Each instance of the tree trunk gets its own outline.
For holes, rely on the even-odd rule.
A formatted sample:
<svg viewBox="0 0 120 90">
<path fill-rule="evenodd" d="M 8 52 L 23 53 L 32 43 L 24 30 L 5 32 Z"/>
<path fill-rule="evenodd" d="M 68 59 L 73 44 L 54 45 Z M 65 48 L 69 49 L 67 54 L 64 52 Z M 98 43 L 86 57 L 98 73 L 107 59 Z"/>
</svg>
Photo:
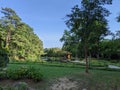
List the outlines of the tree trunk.
<svg viewBox="0 0 120 90">
<path fill-rule="evenodd" d="M 98 47 L 97 58 L 98 59 L 100 59 L 100 52 L 99 54 L 100 50 L 100 41 L 99 43 L 100 40 L 97 41 Z"/>
<path fill-rule="evenodd" d="M 87 46 L 87 42 L 85 40 L 85 47 L 84 45 L 85 55 L 86 67 L 86 68 L 85 72 L 88 73 L 89 73 L 88 68 L 88 51 Z"/>
<path fill-rule="evenodd" d="M 79 44 L 77 45 L 76 46 L 76 52 L 75 59 L 78 60 L 78 48 Z"/>
<path fill-rule="evenodd" d="M 8 30 L 6 37 L 6 43 L 5 47 L 7 47 L 8 49 L 10 40 L 11 34 L 11 30 Z"/>
<path fill-rule="evenodd" d="M 97 53 L 97 59 L 100 59 L 99 53 Z"/>
<path fill-rule="evenodd" d="M 2 47 L 2 39 L 0 37 L 0 50 Z"/>
</svg>

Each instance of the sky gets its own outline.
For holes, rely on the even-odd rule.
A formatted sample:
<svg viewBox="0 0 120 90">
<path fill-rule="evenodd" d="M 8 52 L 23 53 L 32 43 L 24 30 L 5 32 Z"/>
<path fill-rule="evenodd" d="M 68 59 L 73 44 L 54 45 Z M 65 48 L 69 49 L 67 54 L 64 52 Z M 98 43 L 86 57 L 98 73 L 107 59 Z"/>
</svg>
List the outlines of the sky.
<svg viewBox="0 0 120 90">
<path fill-rule="evenodd" d="M 82 0 L 0 0 L 0 8 L 3 7 L 8 7 L 13 9 L 22 20 L 24 22 L 31 26 L 34 29 L 35 35 L 36 33 L 43 42 L 43 47 L 45 48 L 58 47 L 62 47 L 62 43 L 59 41 L 62 36 L 65 29 L 67 29 L 67 26 L 65 24 L 65 18 L 66 14 L 72 13 L 71 12 L 71 8 L 77 4 L 80 5 L 80 1 Z M 114 32 L 117 30 L 120 30 L 120 24 L 116 22 L 116 18 L 120 13 L 120 8 L 119 10 L 120 4 L 120 0 L 113 0 L 113 4 L 105 7 L 111 12 L 111 15 L 107 18 L 109 21 L 109 26 L 108 26 L 111 31 Z M 2 16 L 0 12 L 0 17 Z"/>
</svg>

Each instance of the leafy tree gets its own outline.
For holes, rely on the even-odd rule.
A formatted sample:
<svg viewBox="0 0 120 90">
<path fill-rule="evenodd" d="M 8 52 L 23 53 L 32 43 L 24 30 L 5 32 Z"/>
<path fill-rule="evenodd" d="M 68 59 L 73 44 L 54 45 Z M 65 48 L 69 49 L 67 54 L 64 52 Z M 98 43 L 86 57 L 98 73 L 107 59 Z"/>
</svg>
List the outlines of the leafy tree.
<svg viewBox="0 0 120 90">
<path fill-rule="evenodd" d="M 79 46 L 80 46 L 78 42 L 79 42 L 79 38 L 75 36 L 75 35 L 70 32 L 72 31 L 69 31 L 65 30 L 63 35 L 61 39 L 59 40 L 62 42 L 64 42 L 62 49 L 66 51 L 71 52 L 74 57 L 76 57 L 77 60 L 78 57 L 78 50 Z"/>
<path fill-rule="evenodd" d="M 9 61 L 8 54 L 8 52 L 4 47 L 5 40 L 4 42 L 5 39 L 4 36 L 5 34 L 4 29 L 0 23 L 0 67 L 5 67 Z"/>
<path fill-rule="evenodd" d="M 8 62 L 9 62 L 8 53 L 8 52 L 5 48 L 1 48 L 0 46 L 0 67 L 6 67 Z"/>
<path fill-rule="evenodd" d="M 82 41 L 80 42 L 84 45 L 84 49 L 86 64 L 86 73 L 88 73 L 88 51 L 92 43 L 95 44 L 97 43 L 98 44 L 102 37 L 104 37 L 107 33 L 108 29 L 107 28 L 107 21 L 105 17 L 109 16 L 110 12 L 105 8 L 102 6 L 106 4 L 111 4 L 112 2 L 112 0 L 82 0 L 81 4 L 81 8 L 80 9 L 78 5 L 77 5 L 73 8 L 72 9 L 71 14 L 67 15 L 68 20 L 66 21 L 66 25 L 70 28 L 70 32 L 74 35 L 80 39 L 77 41 Z"/>
<path fill-rule="evenodd" d="M 15 31 L 11 39 L 12 39 L 11 46 L 10 45 L 11 53 L 12 58 L 19 59 L 17 60 L 22 59 L 20 60 L 29 59 L 33 60 L 35 59 L 39 59 L 41 54 L 43 53 L 43 46 L 42 42 L 36 34 L 34 34 L 33 29 L 28 25 L 24 23 L 21 23 L 21 26 L 18 27 L 16 31 L 15 29 Z"/>
<path fill-rule="evenodd" d="M 15 11 L 10 8 L 2 8 L 1 13 L 5 14 L 4 15 L 0 20 L 0 43 L 1 41 L 0 45 L 3 50 L 5 48 L 8 52 L 7 51 L 7 55 L 9 51 L 9 58 L 12 60 L 39 60 L 41 55 L 42 53 L 43 55 L 43 44 L 42 42 L 36 34 L 34 33 L 33 28 L 30 27 L 30 26 L 23 22 L 22 21 L 18 15 L 17 15 Z"/>
<path fill-rule="evenodd" d="M 115 60 L 119 61 L 120 59 L 120 42 L 119 44 L 120 40 L 120 39 L 113 39 L 115 40 L 111 39 L 113 40 L 102 40 L 100 43 L 100 53 L 103 59 L 104 58 L 109 60 L 113 60 L 111 61 Z"/>
<path fill-rule="evenodd" d="M 21 20 L 15 12 L 15 11 L 10 8 L 2 8 L 1 14 L 2 12 L 4 15 L 4 17 L 2 17 L 1 22 L 1 23 L 6 29 L 6 38 L 5 47 L 7 47 L 8 49 L 9 45 L 11 39 L 11 35 L 13 31 L 16 27 L 17 25 L 20 21 Z"/>
</svg>

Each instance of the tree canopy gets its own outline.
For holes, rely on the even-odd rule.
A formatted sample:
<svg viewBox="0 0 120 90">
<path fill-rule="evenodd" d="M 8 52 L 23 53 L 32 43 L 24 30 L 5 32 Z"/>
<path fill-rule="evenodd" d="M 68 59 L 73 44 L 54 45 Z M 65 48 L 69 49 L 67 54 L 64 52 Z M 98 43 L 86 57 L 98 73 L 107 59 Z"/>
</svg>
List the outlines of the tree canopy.
<svg viewBox="0 0 120 90">
<path fill-rule="evenodd" d="M 32 28 L 28 25 L 26 23 L 22 22 L 21 18 L 19 17 L 13 9 L 9 8 L 2 8 L 1 12 L 3 15 L 0 20 L 0 48 L 1 50 L 4 49 L 8 51 L 7 54 L 9 54 L 9 58 L 12 60 L 35 60 L 40 59 L 40 55 L 43 54 L 43 44 L 41 40 L 39 38 L 34 32 L 33 28 Z M 1 54 L 0 57 L 2 57 Z M 1 52 L 3 52 L 2 50 Z"/>
<path fill-rule="evenodd" d="M 68 14 L 67 17 L 68 20 L 66 20 L 66 24 L 70 30 L 70 35 L 76 37 L 74 38 L 76 42 L 76 38 L 78 43 L 78 45 L 80 41 L 82 45 L 83 43 L 84 50 L 84 54 L 85 52 L 84 56 L 86 60 L 86 72 L 88 72 L 88 62 L 87 57 L 88 59 L 88 53 L 91 53 L 89 49 L 92 45 L 96 45 L 97 48 L 95 49 L 98 49 L 97 51 L 99 52 L 98 46 L 99 46 L 99 42 L 106 34 L 107 36 L 108 29 L 107 25 L 107 21 L 106 17 L 108 17 L 110 13 L 107 9 L 103 7 L 104 5 L 108 4 L 108 5 L 112 4 L 112 0 L 82 0 L 81 3 L 81 7 L 80 7 L 77 5 L 72 8 L 71 13 L 72 14 Z M 66 43 L 66 39 L 63 34 L 62 41 L 64 41 L 65 43 L 63 44 L 67 44 Z M 67 42 L 70 41 L 69 39 Z M 64 34 L 66 34 L 65 32 Z"/>
</svg>

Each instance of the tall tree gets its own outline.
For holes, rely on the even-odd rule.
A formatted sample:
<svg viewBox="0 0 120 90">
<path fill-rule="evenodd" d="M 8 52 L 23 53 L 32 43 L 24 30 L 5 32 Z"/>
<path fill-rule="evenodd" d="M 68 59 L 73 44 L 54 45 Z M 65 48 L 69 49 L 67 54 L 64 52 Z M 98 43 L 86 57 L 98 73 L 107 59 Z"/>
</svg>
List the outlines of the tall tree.
<svg viewBox="0 0 120 90">
<path fill-rule="evenodd" d="M 6 50 L 9 51 L 9 55 L 10 59 L 15 60 L 39 60 L 40 58 L 40 56 L 43 52 L 43 44 L 42 42 L 36 34 L 34 33 L 33 28 L 32 28 L 28 25 L 26 23 L 22 22 L 20 18 L 16 13 L 15 11 L 10 8 L 2 8 L 1 13 L 5 14 L 4 15 L 0 20 L 0 42 L 3 42 L 1 43 L 3 44 L 0 43 L 0 47 L 3 46 L 2 48 L 8 49 Z"/>
<path fill-rule="evenodd" d="M 13 30 L 15 30 L 15 28 L 16 28 L 18 24 L 21 20 L 14 10 L 13 10 L 10 8 L 2 8 L 1 14 L 2 12 L 4 15 L 1 20 L 1 24 L 6 28 L 7 35 L 6 33 L 6 40 L 5 47 L 7 47 L 8 48 L 10 43 L 11 37 Z"/>
<path fill-rule="evenodd" d="M 107 34 L 108 29 L 107 28 L 107 21 L 105 17 L 109 16 L 110 12 L 105 8 L 102 6 L 106 4 L 111 4 L 112 2 L 112 0 L 82 0 L 81 4 L 81 8 L 80 9 L 78 5 L 77 5 L 73 8 L 72 9 L 71 14 L 67 15 L 68 21 L 67 19 L 66 24 L 70 29 L 71 33 L 76 35 L 84 46 L 84 50 L 86 63 L 86 73 L 88 73 L 88 49 L 93 42 L 94 44 L 99 42 L 102 37 Z"/>
</svg>

